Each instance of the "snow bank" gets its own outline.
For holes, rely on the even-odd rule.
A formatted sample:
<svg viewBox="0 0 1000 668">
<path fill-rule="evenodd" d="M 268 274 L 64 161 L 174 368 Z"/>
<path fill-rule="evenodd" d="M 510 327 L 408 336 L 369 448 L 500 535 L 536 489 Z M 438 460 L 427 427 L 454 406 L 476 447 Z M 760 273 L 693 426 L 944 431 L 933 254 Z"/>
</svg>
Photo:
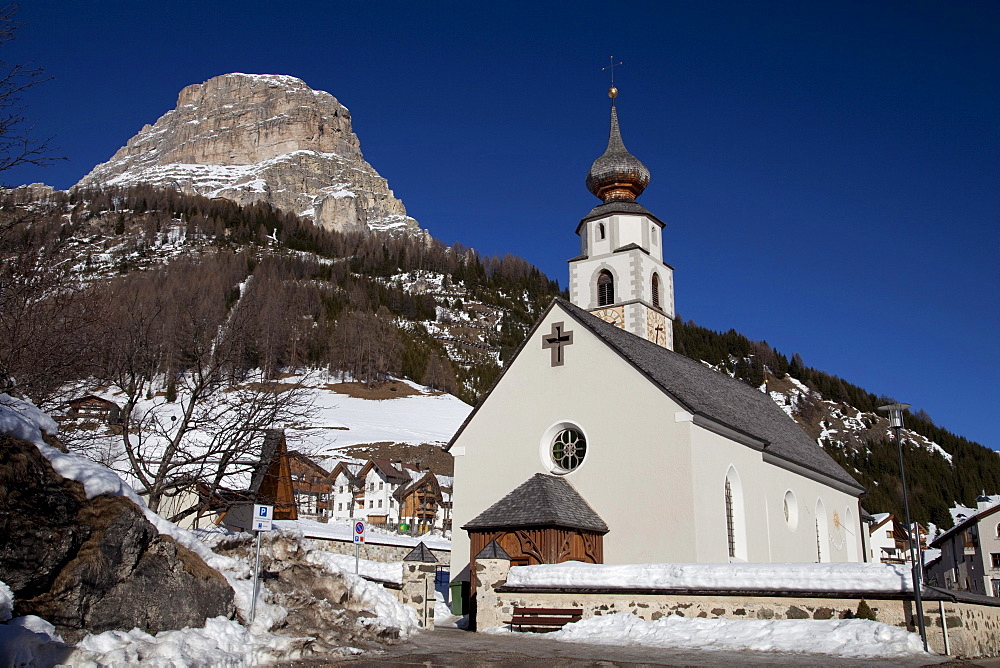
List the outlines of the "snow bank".
<svg viewBox="0 0 1000 668">
<path fill-rule="evenodd" d="M 202 665 L 242 667 L 281 660 L 294 660 L 302 657 L 294 646 L 300 644 L 296 638 L 266 634 L 252 634 L 240 624 L 221 616 L 206 621 L 205 627 L 160 632 L 155 637 L 136 628 L 128 632 L 110 631 L 85 637 L 77 646 L 77 651 L 70 657 L 73 667 L 84 668 L 112 665 L 178 666 Z"/>
<path fill-rule="evenodd" d="M 350 596 L 364 606 L 374 611 L 376 617 L 359 619 L 359 621 L 378 627 L 386 627 L 398 629 L 402 638 L 420 629 L 416 613 L 411 607 L 402 605 L 395 595 L 381 586 L 353 573 L 353 562 L 348 569 L 341 566 L 339 557 L 344 556 L 316 550 L 307 553 L 306 562 L 322 567 L 326 572 L 342 575 Z M 401 579 L 401 564 L 399 574 Z"/>
<path fill-rule="evenodd" d="M 48 415 L 29 402 L 12 397 L 4 393 L 0 393 L 0 433 L 5 433 L 16 439 L 27 441 L 39 445 L 44 445 L 43 434 L 54 435 L 59 431 L 56 422 Z"/>
<path fill-rule="evenodd" d="M 391 562 L 380 562 L 363 559 L 357 559 L 358 573 L 363 577 L 401 584 L 403 561 Z M 355 573 L 355 557 L 343 554 L 332 553 L 323 551 L 311 551 L 309 561 L 331 572 Z"/>
<path fill-rule="evenodd" d="M 588 564 L 570 561 L 558 564 L 512 567 L 507 581 L 508 586 L 679 589 L 720 590 L 833 591 L 889 592 L 896 593 L 911 591 L 910 575 L 905 566 L 889 564 L 843 563 L 833 564 L 787 563 L 712 564 L 659 563 L 653 564 L 609 565 Z"/>
<path fill-rule="evenodd" d="M 0 623 L 5 622 L 10 619 L 11 619 L 13 607 L 13 594 L 7 585 L 2 581 L 0 581 Z"/>
<path fill-rule="evenodd" d="M 676 649 L 789 652 L 807 654 L 824 654 L 850 658 L 911 658 L 925 655 L 919 635 L 878 622 L 863 620 L 739 620 L 684 618 L 673 615 L 649 622 L 627 612 L 586 619 L 567 625 L 561 630 L 545 637 L 564 641 L 616 645 L 635 645 Z"/>
<path fill-rule="evenodd" d="M 353 520 L 340 521 L 331 520 L 328 524 L 306 519 L 297 520 L 277 520 L 272 524 L 282 530 L 301 531 L 304 536 L 308 538 L 353 542 Z M 368 525 L 366 543 L 416 547 L 418 543 L 423 542 L 430 549 L 451 551 L 451 541 L 438 535 L 426 534 L 419 537 L 402 535 L 387 531 L 373 525 Z"/>
<path fill-rule="evenodd" d="M 36 616 L 30 615 L 13 619 L 5 624 L 0 624 L 0 666 L 50 666 L 66 663 L 67 658 L 72 652 L 71 646 L 65 645 L 52 624 Z"/>
</svg>

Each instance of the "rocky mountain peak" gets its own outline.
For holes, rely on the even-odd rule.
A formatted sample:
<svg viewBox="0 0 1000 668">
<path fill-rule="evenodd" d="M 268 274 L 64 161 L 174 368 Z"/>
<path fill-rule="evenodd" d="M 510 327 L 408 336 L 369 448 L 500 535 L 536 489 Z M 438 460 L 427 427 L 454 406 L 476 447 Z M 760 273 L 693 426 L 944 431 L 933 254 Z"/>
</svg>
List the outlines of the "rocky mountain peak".
<svg viewBox="0 0 1000 668">
<path fill-rule="evenodd" d="M 419 233 L 416 221 L 406 215 L 404 204 L 394 196 L 386 181 L 364 160 L 358 139 L 352 129 L 350 112 L 327 92 L 313 90 L 300 79 L 291 76 L 230 73 L 181 89 L 176 107 L 142 129 L 106 162 L 95 167 L 76 187 L 148 183 L 212 197 L 221 197 L 245 204 L 264 201 L 280 209 L 314 219 L 319 225 L 340 230 L 405 230 Z"/>
</svg>

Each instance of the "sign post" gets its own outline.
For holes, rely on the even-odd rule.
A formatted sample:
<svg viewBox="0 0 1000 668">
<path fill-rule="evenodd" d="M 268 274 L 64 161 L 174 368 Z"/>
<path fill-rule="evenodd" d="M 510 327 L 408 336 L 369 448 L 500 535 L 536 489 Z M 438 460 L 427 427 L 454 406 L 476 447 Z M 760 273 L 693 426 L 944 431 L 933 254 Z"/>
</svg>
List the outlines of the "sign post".
<svg viewBox="0 0 1000 668">
<path fill-rule="evenodd" d="M 354 523 L 353 539 L 355 544 L 355 573 L 359 574 L 359 552 L 361 544 L 365 543 L 366 527 L 365 522 L 359 520 Z"/>
<path fill-rule="evenodd" d="M 253 505 L 252 531 L 256 533 L 256 554 L 253 575 L 253 589 L 252 604 L 250 616 L 250 624 L 254 622 L 256 604 L 258 591 L 258 583 L 259 563 L 261 540 L 261 532 L 272 530 L 273 510 L 273 506 L 258 504 Z"/>
</svg>

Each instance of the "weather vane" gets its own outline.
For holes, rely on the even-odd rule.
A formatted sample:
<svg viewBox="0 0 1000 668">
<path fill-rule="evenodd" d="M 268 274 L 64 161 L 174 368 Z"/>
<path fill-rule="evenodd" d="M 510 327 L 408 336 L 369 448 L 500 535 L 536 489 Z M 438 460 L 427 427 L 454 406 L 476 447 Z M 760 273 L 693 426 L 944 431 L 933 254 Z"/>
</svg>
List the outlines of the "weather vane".
<svg viewBox="0 0 1000 668">
<path fill-rule="evenodd" d="M 614 67 L 623 65 L 622 60 L 616 63 L 614 57 L 610 56 L 609 58 L 610 62 L 609 66 L 604 67 L 600 70 L 603 71 L 610 70 L 611 76 L 611 86 L 608 92 L 609 97 L 613 98 L 617 97 L 618 91 L 614 84 Z"/>
</svg>

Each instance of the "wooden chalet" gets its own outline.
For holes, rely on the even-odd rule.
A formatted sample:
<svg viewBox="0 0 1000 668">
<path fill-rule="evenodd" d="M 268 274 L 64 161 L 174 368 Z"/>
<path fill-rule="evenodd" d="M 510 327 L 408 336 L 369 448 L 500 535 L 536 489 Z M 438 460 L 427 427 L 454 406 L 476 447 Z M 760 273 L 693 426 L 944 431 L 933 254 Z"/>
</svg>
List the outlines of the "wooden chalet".
<svg viewBox="0 0 1000 668">
<path fill-rule="evenodd" d="M 470 554 L 477 555 L 493 540 L 510 556 L 512 565 L 528 565 L 558 563 L 572 560 L 598 564 L 603 563 L 603 536 L 608 533 L 608 526 L 564 478 L 538 473 L 461 528 L 469 533 L 471 544 Z M 475 572 L 475 564 L 471 563 L 471 572 Z"/>
<path fill-rule="evenodd" d="M 248 530 L 251 522 L 252 508 L 253 504 L 265 504 L 274 506 L 273 520 L 294 520 L 298 518 L 290 461 L 284 430 L 280 429 L 265 430 L 260 459 L 252 472 L 251 483 L 247 490 L 233 493 L 229 492 L 216 493 L 221 501 L 224 497 L 228 504 L 221 519 L 224 524 L 231 529 Z"/>
<path fill-rule="evenodd" d="M 287 456 L 289 464 L 293 494 L 299 515 L 316 518 L 324 521 L 330 516 L 330 506 L 333 490 L 333 477 L 325 469 L 308 457 L 298 451 L 290 451 Z"/>
<path fill-rule="evenodd" d="M 400 523 L 413 523 L 421 531 L 428 531 L 436 525 L 436 520 L 441 513 L 442 528 L 449 529 L 450 525 L 451 490 L 442 488 L 436 475 L 429 470 L 411 480 L 409 484 L 400 486 L 393 494 L 399 505 L 399 513 Z"/>
<path fill-rule="evenodd" d="M 69 408 L 66 413 L 66 417 L 70 419 L 95 419 L 110 424 L 120 424 L 120 407 L 112 401 L 91 394 L 69 401 Z"/>
</svg>

